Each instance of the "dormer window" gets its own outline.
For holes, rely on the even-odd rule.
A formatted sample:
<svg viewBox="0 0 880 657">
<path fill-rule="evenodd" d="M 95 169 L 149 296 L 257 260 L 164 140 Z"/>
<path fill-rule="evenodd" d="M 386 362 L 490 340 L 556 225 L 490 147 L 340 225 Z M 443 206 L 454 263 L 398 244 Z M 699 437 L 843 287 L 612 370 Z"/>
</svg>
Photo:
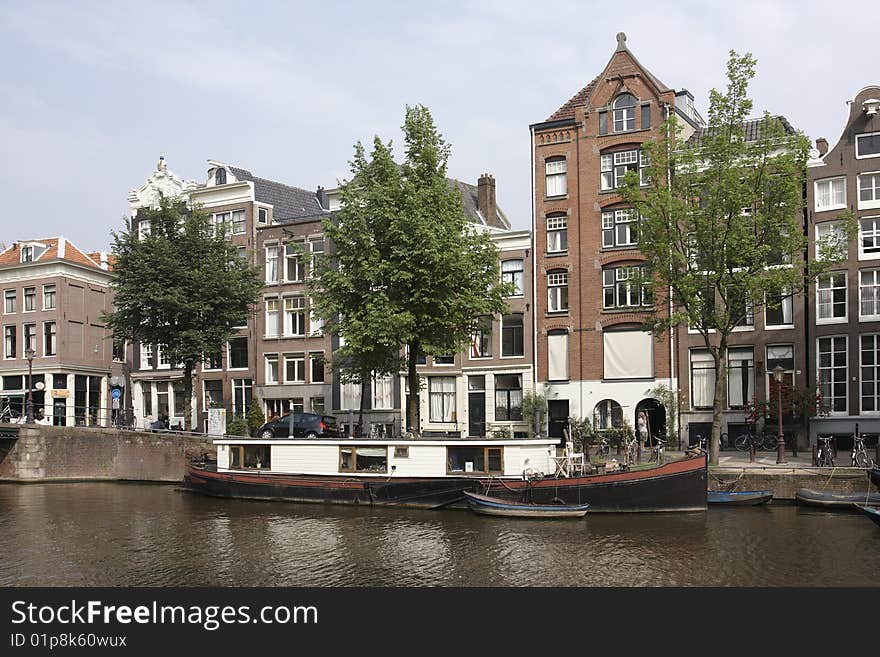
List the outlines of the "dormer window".
<svg viewBox="0 0 880 657">
<path fill-rule="evenodd" d="M 32 262 L 34 259 L 34 246 L 21 246 L 21 263 Z"/>
<path fill-rule="evenodd" d="M 613 104 L 613 133 L 635 130 L 635 115 L 636 99 L 632 94 L 624 93 L 617 97 Z"/>
<path fill-rule="evenodd" d="M 215 185 L 222 185 L 226 184 L 227 180 L 226 171 L 224 168 L 218 168 L 215 170 L 214 179 Z"/>
</svg>

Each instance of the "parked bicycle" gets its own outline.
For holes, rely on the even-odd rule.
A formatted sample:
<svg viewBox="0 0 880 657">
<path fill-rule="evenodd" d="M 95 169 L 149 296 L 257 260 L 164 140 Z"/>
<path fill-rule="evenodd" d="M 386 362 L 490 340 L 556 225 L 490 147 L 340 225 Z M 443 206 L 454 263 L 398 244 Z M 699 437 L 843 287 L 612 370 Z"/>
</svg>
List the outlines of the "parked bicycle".
<svg viewBox="0 0 880 657">
<path fill-rule="evenodd" d="M 761 449 L 767 451 L 775 451 L 777 448 L 777 436 L 771 433 L 767 432 L 760 436 L 756 436 L 748 428 L 744 433 L 737 437 L 734 444 L 737 450 L 742 451 L 749 451 L 753 445 L 756 452 Z"/>
<path fill-rule="evenodd" d="M 8 402 L 5 402 L 0 410 L 0 422 L 5 423 L 19 423 L 21 419 L 21 415 L 16 409 L 12 408 Z"/>
<path fill-rule="evenodd" d="M 609 454 L 610 449 L 609 444 L 605 438 L 602 438 L 597 448 L 597 452 L 598 458 L 602 461 L 606 460 Z"/>
<path fill-rule="evenodd" d="M 636 462 L 638 441 L 635 437 L 633 439 L 624 443 L 624 467 L 627 468 Z"/>
<path fill-rule="evenodd" d="M 656 437 L 655 441 L 655 445 L 652 446 L 651 451 L 651 461 L 658 465 L 662 464 L 663 454 L 666 442 Z"/>
<path fill-rule="evenodd" d="M 856 423 L 855 430 L 853 436 L 853 446 L 851 456 L 851 463 L 852 467 L 869 468 L 873 468 L 874 464 L 873 460 L 869 455 L 865 446 L 863 434 L 859 433 L 858 423 Z"/>
<path fill-rule="evenodd" d="M 693 455 L 708 454 L 708 439 L 701 436 L 697 434 L 697 443 L 694 445 L 688 446 L 686 450 L 686 455 Z"/>
<path fill-rule="evenodd" d="M 833 436 L 818 436 L 819 447 L 817 454 L 817 464 L 821 467 L 834 467 L 834 456 L 832 443 L 833 439 Z"/>
</svg>

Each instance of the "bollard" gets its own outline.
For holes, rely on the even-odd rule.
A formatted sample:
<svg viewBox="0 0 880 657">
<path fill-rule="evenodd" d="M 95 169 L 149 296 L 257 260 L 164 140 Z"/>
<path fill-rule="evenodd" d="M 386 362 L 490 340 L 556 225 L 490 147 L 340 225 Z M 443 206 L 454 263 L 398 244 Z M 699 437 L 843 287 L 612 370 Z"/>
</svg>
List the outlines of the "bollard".
<svg viewBox="0 0 880 657">
<path fill-rule="evenodd" d="M 750 441 L 749 451 L 749 455 L 750 463 L 754 463 L 755 461 L 755 447 L 754 443 Z"/>
<path fill-rule="evenodd" d="M 818 448 L 816 443 L 811 444 L 812 454 L 812 462 L 813 466 L 818 466 Z"/>
<path fill-rule="evenodd" d="M 641 464 L 641 443 L 639 443 L 637 447 L 637 463 Z"/>
</svg>

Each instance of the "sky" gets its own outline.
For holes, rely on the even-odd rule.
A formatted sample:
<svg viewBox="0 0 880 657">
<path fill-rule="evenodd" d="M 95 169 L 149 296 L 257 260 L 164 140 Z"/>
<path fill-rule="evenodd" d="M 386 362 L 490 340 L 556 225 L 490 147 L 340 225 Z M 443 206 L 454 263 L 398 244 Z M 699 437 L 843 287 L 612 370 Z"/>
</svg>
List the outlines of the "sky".
<svg viewBox="0 0 880 657">
<path fill-rule="evenodd" d="M 826 136 L 833 147 L 847 118 L 847 101 L 868 84 L 877 84 L 877 0 L 822 2 L 761 0 L 674 2 L 532 2 L 519 0 L 322 2 L 198 2 L 176 1 L 56 2 L 0 0 L 0 142 L 3 156 L 0 160 L 0 243 L 62 235 L 84 250 L 110 249 L 110 231 L 120 229 L 129 212 L 128 191 L 141 186 L 162 154 L 175 174 L 204 184 L 208 158 L 249 169 L 256 175 L 307 189 L 331 188 L 347 177 L 356 141 L 391 140 L 403 158 L 401 127 L 406 105 L 427 105 L 441 133 L 452 146 L 448 175 L 474 184 L 484 171 L 495 175 L 499 204 L 515 228 L 529 228 L 531 217 L 529 124 L 541 122 L 602 71 L 615 49 L 617 32 L 626 32 L 628 49 L 665 85 L 693 93 L 697 109 L 706 116 L 709 89 L 723 89 L 728 51 L 751 52 L 757 60 L 757 74 L 749 89 L 757 117 L 765 110 L 782 115 L 811 138 Z"/>
</svg>

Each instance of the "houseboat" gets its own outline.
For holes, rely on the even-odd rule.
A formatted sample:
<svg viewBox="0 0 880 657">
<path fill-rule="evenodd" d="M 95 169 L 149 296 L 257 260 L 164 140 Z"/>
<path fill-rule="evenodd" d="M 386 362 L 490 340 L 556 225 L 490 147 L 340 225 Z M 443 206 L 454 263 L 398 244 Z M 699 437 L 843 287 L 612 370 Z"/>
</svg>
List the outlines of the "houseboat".
<svg viewBox="0 0 880 657">
<path fill-rule="evenodd" d="M 583 474 L 562 466 L 564 458 L 556 457 L 556 439 L 367 439 L 250 439 L 227 437 L 215 440 L 217 461 L 189 463 L 184 483 L 185 490 L 220 497 L 301 502 L 316 502 L 414 507 L 432 509 L 455 507 L 467 508 L 464 492 L 484 494 L 510 501 L 537 504 L 590 504 L 590 512 L 703 511 L 707 504 L 707 474 L 705 454 L 641 469 L 600 474 Z"/>
</svg>

